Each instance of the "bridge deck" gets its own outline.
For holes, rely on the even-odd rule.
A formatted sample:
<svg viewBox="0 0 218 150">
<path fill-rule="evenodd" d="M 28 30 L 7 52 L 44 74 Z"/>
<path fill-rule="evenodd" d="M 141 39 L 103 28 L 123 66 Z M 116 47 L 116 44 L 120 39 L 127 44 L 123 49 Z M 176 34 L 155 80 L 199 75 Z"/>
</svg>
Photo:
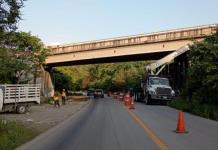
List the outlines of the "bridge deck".
<svg viewBox="0 0 218 150">
<path fill-rule="evenodd" d="M 157 32 L 132 36 L 131 36 L 109 39 L 94 41 L 85 42 L 81 43 L 67 44 L 51 46 L 46 47 L 51 50 L 50 56 L 51 55 L 56 55 L 66 53 L 79 52 L 84 51 L 101 49 L 119 47 L 136 45 L 143 44 L 153 43 L 167 41 L 181 40 L 190 39 L 203 38 L 206 36 L 210 35 L 215 32 L 216 27 L 217 28 L 218 24 L 211 24 L 213 25 L 200 26 L 189 28 L 178 29 L 174 30 L 170 30 L 161 32 Z"/>
</svg>

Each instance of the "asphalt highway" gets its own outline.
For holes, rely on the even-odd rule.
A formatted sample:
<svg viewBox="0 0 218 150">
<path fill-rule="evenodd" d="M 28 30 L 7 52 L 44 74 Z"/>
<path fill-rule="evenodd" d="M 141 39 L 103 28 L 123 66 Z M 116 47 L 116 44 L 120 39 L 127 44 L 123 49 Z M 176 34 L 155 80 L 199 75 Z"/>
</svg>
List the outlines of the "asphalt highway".
<svg viewBox="0 0 218 150">
<path fill-rule="evenodd" d="M 146 106 L 144 103 L 136 103 L 134 110 L 130 110 L 124 107 L 123 104 L 110 98 L 105 98 L 103 99 L 97 99 L 91 100 L 89 105 L 75 115 L 69 118 L 65 121 L 37 137 L 28 143 L 21 146 L 17 150 L 89 150 L 163 150 L 214 150 L 218 149 L 218 122 L 213 121 L 195 116 L 185 113 L 185 122 L 188 133 L 186 134 L 178 134 L 174 132 L 177 124 L 178 111 L 167 106 L 153 105 Z"/>
</svg>

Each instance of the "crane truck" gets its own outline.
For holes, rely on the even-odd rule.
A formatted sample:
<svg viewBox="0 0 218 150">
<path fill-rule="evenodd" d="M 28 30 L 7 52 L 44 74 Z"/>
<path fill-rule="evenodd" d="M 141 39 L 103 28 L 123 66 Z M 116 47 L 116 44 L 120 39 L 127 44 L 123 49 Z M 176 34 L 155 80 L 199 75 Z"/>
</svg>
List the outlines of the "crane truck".
<svg viewBox="0 0 218 150">
<path fill-rule="evenodd" d="M 188 51 L 189 51 L 189 44 L 178 49 L 166 56 L 161 59 L 146 66 L 145 67 L 145 73 L 146 75 L 144 79 L 142 79 L 141 84 L 139 87 L 134 89 L 133 92 L 134 99 L 137 101 L 139 100 L 143 101 L 147 104 L 151 104 L 153 102 L 157 101 L 165 103 L 168 101 L 172 101 L 175 96 L 175 92 L 171 86 L 170 83 L 169 78 L 162 76 L 159 75 L 159 73 L 163 70 L 166 65 L 172 63 L 175 58 L 183 54 Z"/>
</svg>

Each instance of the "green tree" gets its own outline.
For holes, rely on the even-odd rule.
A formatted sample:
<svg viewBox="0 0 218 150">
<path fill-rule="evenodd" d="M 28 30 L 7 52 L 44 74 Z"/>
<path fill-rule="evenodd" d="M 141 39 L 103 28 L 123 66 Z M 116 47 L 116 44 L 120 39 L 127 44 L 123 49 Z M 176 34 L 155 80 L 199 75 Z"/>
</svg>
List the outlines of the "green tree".
<svg viewBox="0 0 218 150">
<path fill-rule="evenodd" d="M 37 70 L 43 63 L 45 59 L 47 52 L 44 48 L 43 44 L 39 38 L 33 36 L 29 33 L 21 32 L 15 32 L 17 28 L 17 24 L 21 18 L 20 15 L 20 10 L 23 6 L 23 2 L 26 0 L 1 0 L 0 3 L 0 69 L 1 67 L 0 74 L 0 83 L 17 83 L 26 82 L 31 79 L 30 74 L 34 74 L 36 77 Z"/>
<path fill-rule="evenodd" d="M 71 77 L 67 75 L 62 73 L 59 71 L 55 70 L 54 77 L 55 78 L 54 81 L 55 90 L 60 91 L 61 93 L 62 89 L 72 90 L 73 89 L 72 85 L 73 86 Z"/>
<path fill-rule="evenodd" d="M 215 34 L 211 36 L 206 38 L 205 40 L 201 42 L 197 42 L 193 45 L 190 48 L 189 58 L 190 62 L 189 73 L 188 84 L 189 88 L 193 93 L 193 99 L 201 103 L 218 104 L 218 32 L 215 33 Z"/>
<path fill-rule="evenodd" d="M 138 61 L 140 62 L 135 62 L 115 63 L 105 64 L 85 65 L 81 66 L 61 67 L 57 67 L 57 71 L 58 70 L 64 74 L 70 76 L 72 80 L 73 88 L 74 89 L 88 89 L 89 87 L 100 88 L 101 88 L 107 91 L 108 90 L 116 91 L 121 90 L 139 85 L 140 80 L 141 78 L 144 74 L 144 66 L 149 62 L 143 61 Z"/>
<path fill-rule="evenodd" d="M 0 72 L 0 82 L 3 83 L 24 83 L 28 81 L 32 78 L 29 74 L 33 74 L 36 76 L 37 69 L 44 63 L 45 58 L 47 54 L 47 50 L 45 49 L 43 44 L 40 39 L 35 36 L 33 36 L 29 33 L 21 32 L 11 32 L 7 34 L 4 34 L 8 37 L 6 41 L 5 39 L 5 44 L 0 49 L 0 64 L 1 68 L 3 68 Z"/>
<path fill-rule="evenodd" d="M 17 26 L 16 26 L 19 20 L 21 19 L 20 14 L 20 8 L 24 7 L 23 6 L 23 2 L 26 0 L 0 0 L 0 32 L 4 32 L 6 31 L 13 30 L 17 29 Z"/>
</svg>

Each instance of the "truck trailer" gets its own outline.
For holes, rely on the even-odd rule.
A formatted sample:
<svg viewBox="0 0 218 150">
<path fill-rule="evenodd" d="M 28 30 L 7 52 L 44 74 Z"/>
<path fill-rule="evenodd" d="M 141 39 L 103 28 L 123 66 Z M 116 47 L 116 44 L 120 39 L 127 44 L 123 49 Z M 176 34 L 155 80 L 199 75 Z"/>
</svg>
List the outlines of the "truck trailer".
<svg viewBox="0 0 218 150">
<path fill-rule="evenodd" d="M 40 104 L 40 85 L 36 84 L 3 84 L 1 85 L 0 86 L 0 112 L 16 112 L 20 114 L 26 113 L 26 112 L 30 107 L 31 105 L 36 104 Z"/>
</svg>

